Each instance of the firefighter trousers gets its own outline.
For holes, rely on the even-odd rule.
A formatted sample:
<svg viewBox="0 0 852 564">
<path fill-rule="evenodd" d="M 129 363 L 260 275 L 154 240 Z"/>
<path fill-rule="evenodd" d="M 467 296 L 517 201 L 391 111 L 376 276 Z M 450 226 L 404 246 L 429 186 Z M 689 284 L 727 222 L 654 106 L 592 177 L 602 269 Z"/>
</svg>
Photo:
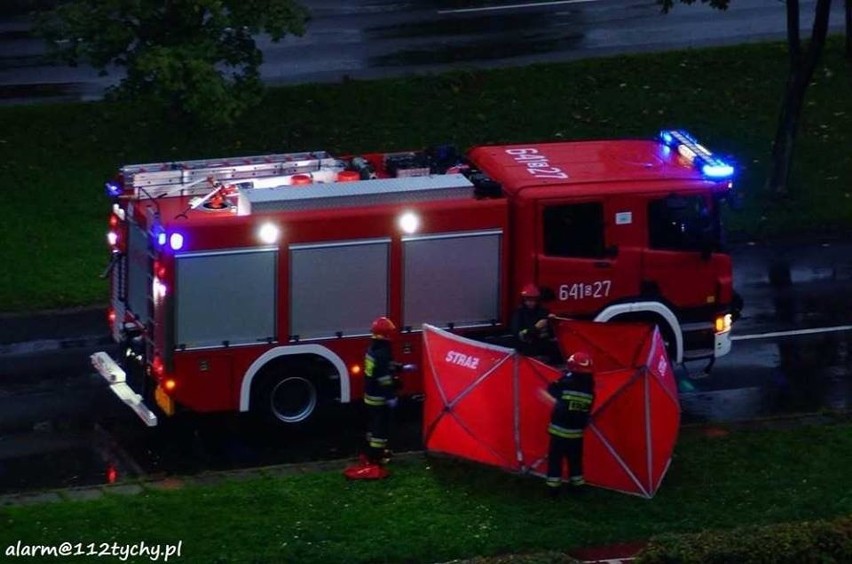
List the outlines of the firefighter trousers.
<svg viewBox="0 0 852 564">
<path fill-rule="evenodd" d="M 379 463 L 384 456 L 385 452 L 388 448 L 390 429 L 391 407 L 386 405 L 367 405 L 367 415 L 368 421 L 366 438 L 367 446 L 366 454 L 371 463 Z"/>
<path fill-rule="evenodd" d="M 562 480 L 562 466 L 563 460 L 567 460 L 569 473 L 569 484 L 576 486 L 584 485 L 583 470 L 583 438 L 567 438 L 550 435 L 550 444 L 548 454 L 547 485 L 554 488 L 559 488 Z"/>
</svg>

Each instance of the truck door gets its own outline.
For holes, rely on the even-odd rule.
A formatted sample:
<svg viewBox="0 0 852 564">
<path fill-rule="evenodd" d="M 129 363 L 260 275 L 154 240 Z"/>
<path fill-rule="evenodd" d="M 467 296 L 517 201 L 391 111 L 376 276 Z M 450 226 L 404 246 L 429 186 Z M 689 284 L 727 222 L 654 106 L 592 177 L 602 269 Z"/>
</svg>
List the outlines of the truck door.
<svg viewBox="0 0 852 564">
<path fill-rule="evenodd" d="M 647 204 L 648 216 L 648 247 L 644 253 L 642 272 L 644 284 L 660 294 L 669 302 L 678 308 L 712 307 L 715 303 L 718 262 L 729 260 L 727 256 L 715 253 L 719 248 L 719 222 L 713 200 L 706 194 L 673 194 L 650 200 Z"/>
<path fill-rule="evenodd" d="M 600 310 L 616 296 L 627 295 L 638 283 L 638 274 L 624 278 L 625 268 L 621 267 L 617 249 L 612 239 L 613 229 L 606 227 L 604 202 L 599 200 L 569 202 L 541 201 L 538 213 L 539 221 L 537 259 L 538 282 L 540 286 L 553 292 L 555 299 L 549 306 L 554 313 L 570 315 L 590 315 Z"/>
</svg>

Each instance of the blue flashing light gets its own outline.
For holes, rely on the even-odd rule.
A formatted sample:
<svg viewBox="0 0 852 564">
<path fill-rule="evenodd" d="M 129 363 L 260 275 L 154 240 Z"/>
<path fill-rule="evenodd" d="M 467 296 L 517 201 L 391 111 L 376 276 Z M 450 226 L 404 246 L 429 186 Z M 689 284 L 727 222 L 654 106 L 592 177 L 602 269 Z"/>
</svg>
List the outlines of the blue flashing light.
<svg viewBox="0 0 852 564">
<path fill-rule="evenodd" d="M 109 181 L 105 183 L 105 188 L 107 196 L 114 198 L 118 197 L 122 192 L 121 186 L 117 182 Z"/>
<path fill-rule="evenodd" d="M 183 248 L 185 242 L 184 237 L 182 234 L 176 232 L 171 234 L 169 238 L 169 243 L 172 250 L 177 251 Z"/>
<path fill-rule="evenodd" d="M 156 219 L 151 228 L 150 234 L 151 238 L 156 245 L 161 248 L 165 246 L 168 240 L 166 231 L 163 227 Z"/>
<path fill-rule="evenodd" d="M 715 156 L 686 131 L 680 130 L 662 130 L 659 136 L 666 149 L 670 148 L 674 149 L 708 179 L 719 180 L 733 177 L 736 169 L 731 165 Z"/>
<path fill-rule="evenodd" d="M 701 170 L 703 175 L 710 178 L 721 179 L 731 177 L 734 175 L 734 167 L 717 160 L 714 164 L 704 164 Z"/>
</svg>

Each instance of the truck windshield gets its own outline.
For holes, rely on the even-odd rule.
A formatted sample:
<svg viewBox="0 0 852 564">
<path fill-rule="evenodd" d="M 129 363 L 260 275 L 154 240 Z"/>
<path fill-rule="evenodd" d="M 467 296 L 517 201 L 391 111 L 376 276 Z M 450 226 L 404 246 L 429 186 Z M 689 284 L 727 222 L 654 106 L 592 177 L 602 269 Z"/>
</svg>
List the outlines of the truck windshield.
<svg viewBox="0 0 852 564">
<path fill-rule="evenodd" d="M 708 251 L 721 251 L 721 229 L 718 208 L 713 200 L 704 194 L 693 194 L 689 195 L 673 194 L 666 197 L 650 201 L 648 207 L 649 244 L 652 249 Z"/>
</svg>

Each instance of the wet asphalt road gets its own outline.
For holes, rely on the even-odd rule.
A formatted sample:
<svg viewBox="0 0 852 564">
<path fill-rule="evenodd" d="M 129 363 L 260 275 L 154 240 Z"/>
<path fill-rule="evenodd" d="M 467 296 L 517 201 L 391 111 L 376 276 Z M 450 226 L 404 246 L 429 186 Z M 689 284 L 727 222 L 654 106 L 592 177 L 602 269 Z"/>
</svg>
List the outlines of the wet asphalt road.
<svg viewBox="0 0 852 564">
<path fill-rule="evenodd" d="M 87 355 L 103 347 L 95 342 L 104 339 L 101 310 L 87 310 L 70 315 L 50 315 L 34 323 L 10 316 L 0 317 L 0 493 L 39 488 L 84 485 L 143 475 L 165 475 L 353 456 L 360 445 L 362 424 L 359 406 L 340 406 L 312 429 L 295 432 L 270 429 L 243 415 L 183 416 L 155 429 L 145 428 L 129 410 L 112 396 L 99 376 L 91 374 Z M 733 353 L 719 360 L 709 376 L 702 376 L 703 363 L 690 363 L 681 374 L 681 398 L 684 423 L 738 421 L 782 414 L 826 410 L 849 410 L 852 403 L 852 242 L 826 245 L 744 245 L 734 249 L 735 286 L 745 299 L 744 316 L 735 327 Z M 399 451 L 420 449 L 420 406 L 412 401 L 398 409 L 396 447 Z M 57 348 L 59 335 L 78 337 L 65 348 Z M 27 345 L 14 344 L 25 338 Z"/>
<path fill-rule="evenodd" d="M 484 68 L 570 60 L 618 54 L 784 39 L 786 22 L 784 3 L 776 0 L 735 0 L 727 11 L 718 11 L 699 3 L 692 6 L 677 5 L 671 13 L 663 15 L 654 0 L 563 0 L 559 1 L 475 0 L 355 0 L 347 2 L 328 0 L 302 0 L 313 15 L 304 37 L 287 37 L 277 44 L 261 37 L 257 41 L 264 54 L 261 76 L 268 84 L 285 84 L 338 81 L 344 78 L 367 79 L 448 71 L 452 69 Z M 120 75 L 99 76 L 96 71 L 85 66 L 74 68 L 48 65 L 43 59 L 44 47 L 40 40 L 28 36 L 29 24 L 25 18 L 0 19 L 0 103 L 97 99 Z M 809 33 L 815 0 L 800 0 L 803 33 Z M 830 26 L 833 33 L 843 31 L 843 6 L 835 1 Z"/>
</svg>

